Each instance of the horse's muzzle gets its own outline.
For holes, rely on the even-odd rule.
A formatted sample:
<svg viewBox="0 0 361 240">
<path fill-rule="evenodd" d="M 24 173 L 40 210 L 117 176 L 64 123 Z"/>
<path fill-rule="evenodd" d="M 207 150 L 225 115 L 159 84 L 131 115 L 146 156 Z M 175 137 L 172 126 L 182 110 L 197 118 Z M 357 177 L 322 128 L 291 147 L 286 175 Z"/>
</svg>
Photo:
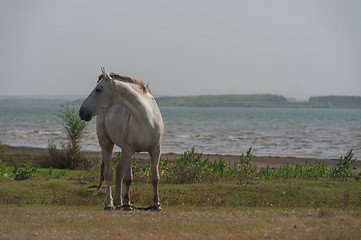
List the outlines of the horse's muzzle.
<svg viewBox="0 0 361 240">
<path fill-rule="evenodd" d="M 80 108 L 79 113 L 79 115 L 81 119 L 82 120 L 88 121 L 87 122 L 91 120 L 92 118 L 91 114 L 83 108 Z"/>
</svg>

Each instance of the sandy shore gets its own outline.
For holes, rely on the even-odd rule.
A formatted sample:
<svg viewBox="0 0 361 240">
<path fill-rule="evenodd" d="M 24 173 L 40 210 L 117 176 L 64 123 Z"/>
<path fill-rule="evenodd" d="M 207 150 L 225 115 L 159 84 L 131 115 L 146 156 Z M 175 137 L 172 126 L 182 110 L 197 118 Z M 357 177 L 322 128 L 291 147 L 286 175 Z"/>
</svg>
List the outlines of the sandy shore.
<svg viewBox="0 0 361 240">
<path fill-rule="evenodd" d="M 258 169 L 266 168 L 267 166 L 272 167 L 276 167 L 283 166 L 287 164 L 291 164 L 292 165 L 296 162 L 307 162 L 312 165 L 318 160 L 324 160 L 329 168 L 335 167 L 338 159 L 319 159 L 307 158 L 285 157 L 261 156 L 253 156 L 252 159 L 255 164 L 256 164 Z M 47 154 L 47 149 L 43 148 L 23 147 L 18 147 L 10 146 L 6 149 L 5 154 L 9 154 L 22 153 L 43 156 Z M 203 154 L 203 159 L 207 158 L 211 160 L 222 159 L 226 161 L 234 162 L 239 160 L 240 156 L 238 155 L 229 155 L 207 154 Z M 180 158 L 181 154 L 171 153 L 163 153 L 161 158 L 163 159 L 167 158 L 170 160 L 175 160 Z M 149 155 L 145 153 L 136 153 L 135 158 L 139 161 L 149 161 Z M 100 157 L 101 156 L 100 152 L 92 151 L 86 151 L 86 154 L 90 156 Z M 361 172 L 361 161 L 357 160 L 355 165 L 358 169 L 354 172 Z M 116 156 L 117 152 L 113 154 Z"/>
</svg>

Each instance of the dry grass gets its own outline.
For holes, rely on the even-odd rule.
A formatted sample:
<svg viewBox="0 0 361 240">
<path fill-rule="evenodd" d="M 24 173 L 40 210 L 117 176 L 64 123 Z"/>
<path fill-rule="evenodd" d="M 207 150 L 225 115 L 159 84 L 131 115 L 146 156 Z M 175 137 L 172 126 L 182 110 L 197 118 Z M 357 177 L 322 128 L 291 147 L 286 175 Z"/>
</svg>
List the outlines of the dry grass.
<svg viewBox="0 0 361 240">
<path fill-rule="evenodd" d="M 295 239 L 358 239 L 361 235 L 361 223 L 360 218 L 361 214 L 360 210 L 348 211 L 329 209 L 296 210 L 286 209 L 246 209 L 224 208 L 220 209 L 210 208 L 172 207 L 160 212 L 143 212 L 103 211 L 100 206 L 96 208 L 59 207 L 0 205 L 0 239 L 7 239 L 284 239 L 288 238 Z"/>
</svg>

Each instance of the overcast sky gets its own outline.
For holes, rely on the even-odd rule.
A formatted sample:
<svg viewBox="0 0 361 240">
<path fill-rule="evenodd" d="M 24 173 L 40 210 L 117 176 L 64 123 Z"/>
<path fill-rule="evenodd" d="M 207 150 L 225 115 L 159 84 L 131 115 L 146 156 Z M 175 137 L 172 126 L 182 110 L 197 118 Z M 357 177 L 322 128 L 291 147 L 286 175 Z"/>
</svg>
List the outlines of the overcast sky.
<svg viewBox="0 0 361 240">
<path fill-rule="evenodd" d="M 149 83 L 154 96 L 172 95 L 269 93 L 304 99 L 317 95 L 361 95 L 361 0 L 286 0 L 212 1 L 208 0 L 156 1 L 66 1 L 34 0 L 30 1 L 0 0 L 0 96 L 44 96 L 53 97 L 66 95 L 84 97 L 92 90 L 101 71 L 99 66 L 104 66 L 107 70 L 135 77 Z"/>
</svg>

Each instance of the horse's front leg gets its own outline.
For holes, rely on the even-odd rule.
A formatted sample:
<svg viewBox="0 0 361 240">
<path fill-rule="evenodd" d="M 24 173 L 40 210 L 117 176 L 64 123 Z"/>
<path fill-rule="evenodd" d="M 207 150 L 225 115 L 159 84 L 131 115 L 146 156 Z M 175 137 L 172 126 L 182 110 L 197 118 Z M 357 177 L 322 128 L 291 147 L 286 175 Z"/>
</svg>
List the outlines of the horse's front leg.
<svg viewBox="0 0 361 240">
<path fill-rule="evenodd" d="M 122 201 L 121 195 L 122 193 L 122 182 L 123 178 L 122 167 L 121 161 L 119 161 L 116 170 L 116 181 L 115 185 L 116 189 L 114 202 L 116 210 L 117 209 L 121 209 L 123 204 Z"/>
<path fill-rule="evenodd" d="M 112 191 L 111 187 L 112 181 L 113 172 L 112 167 L 112 161 L 111 157 L 112 155 L 113 145 L 107 148 L 103 148 L 102 146 L 102 159 L 104 162 L 104 177 L 107 185 L 107 189 L 105 201 L 105 210 L 109 210 L 114 208 L 112 195 Z"/>
</svg>

